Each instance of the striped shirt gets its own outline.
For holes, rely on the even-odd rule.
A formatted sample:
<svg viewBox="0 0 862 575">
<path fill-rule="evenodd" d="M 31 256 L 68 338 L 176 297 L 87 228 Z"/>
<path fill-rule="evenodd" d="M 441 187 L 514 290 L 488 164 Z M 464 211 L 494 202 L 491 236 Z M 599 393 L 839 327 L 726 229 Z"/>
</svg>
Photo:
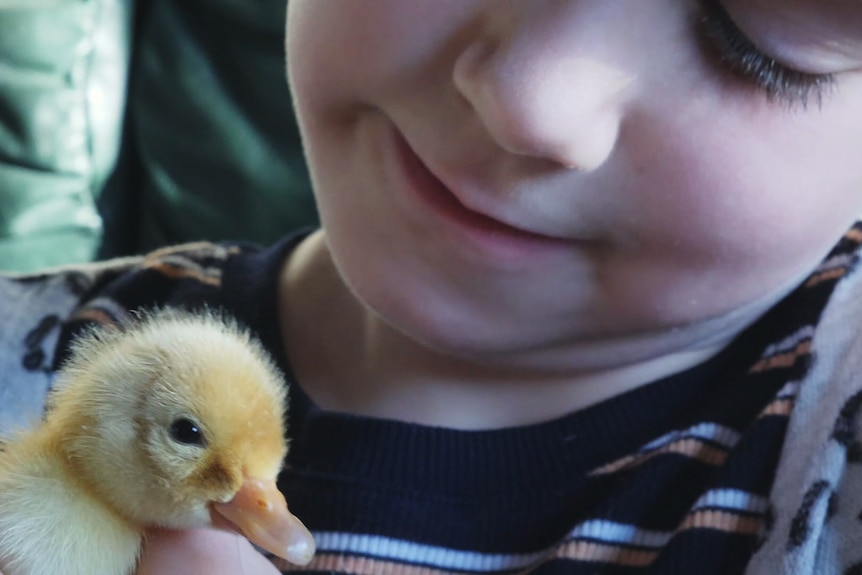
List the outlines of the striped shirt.
<svg viewBox="0 0 862 575">
<path fill-rule="evenodd" d="M 18 362 L 28 372 L 49 374 L 64 357 L 68 343 L 85 323 L 118 321 L 134 309 L 161 306 L 224 308 L 257 333 L 291 384 L 288 466 L 279 483 L 292 509 L 313 532 L 319 549 L 316 558 L 304 568 L 278 564 L 285 572 L 429 575 L 448 573 L 484 575 L 517 573 L 618 574 L 741 574 L 770 531 L 776 513 L 769 499 L 799 388 L 811 367 L 811 346 L 821 315 L 837 284 L 854 266 L 862 237 L 862 228 L 854 227 L 807 280 L 720 353 L 701 365 L 551 421 L 516 428 L 478 431 L 457 430 L 329 412 L 314 404 L 294 379 L 279 336 L 277 286 L 281 265 L 303 235 L 292 236 L 266 249 L 237 244 L 190 244 L 114 264 L 68 270 L 19 280 L 14 289 L 35 292 L 51 282 L 63 282 L 74 301 L 68 313 L 32 318 Z M 808 494 L 813 505 L 820 495 L 815 484 Z"/>
</svg>

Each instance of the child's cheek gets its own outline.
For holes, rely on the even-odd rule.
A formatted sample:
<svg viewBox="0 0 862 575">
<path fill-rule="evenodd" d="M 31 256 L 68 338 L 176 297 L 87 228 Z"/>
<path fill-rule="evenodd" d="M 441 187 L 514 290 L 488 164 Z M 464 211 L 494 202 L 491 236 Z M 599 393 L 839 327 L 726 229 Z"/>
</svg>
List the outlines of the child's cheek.
<svg viewBox="0 0 862 575">
<path fill-rule="evenodd" d="M 791 111 L 779 103 L 769 103 L 760 95 L 739 95 L 736 102 L 715 99 L 715 106 L 689 107 L 686 115 L 665 115 L 666 122 L 654 124 L 656 132 L 646 125 L 638 140 L 630 143 L 640 189 L 631 191 L 634 199 L 644 202 L 638 207 L 659 233 L 656 240 L 685 243 L 693 250 L 705 250 L 724 260 L 770 258 L 784 253 L 792 260 L 806 259 L 821 253 L 862 211 L 862 112 L 840 99 L 820 110 Z"/>
</svg>

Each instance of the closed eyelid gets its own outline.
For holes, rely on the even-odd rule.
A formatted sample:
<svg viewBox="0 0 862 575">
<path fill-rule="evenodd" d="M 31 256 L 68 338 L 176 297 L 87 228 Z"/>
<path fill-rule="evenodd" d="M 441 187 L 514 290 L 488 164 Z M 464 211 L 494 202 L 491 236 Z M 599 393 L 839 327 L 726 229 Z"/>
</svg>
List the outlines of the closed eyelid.
<svg viewBox="0 0 862 575">
<path fill-rule="evenodd" d="M 733 16 L 720 0 L 702 0 L 700 4 L 702 6 L 705 24 L 714 29 L 720 29 L 732 36 L 737 44 L 741 44 L 743 48 L 749 51 L 755 51 L 767 57 L 771 57 L 771 55 L 765 53 L 762 47 L 757 44 L 751 37 L 739 24 Z"/>
<path fill-rule="evenodd" d="M 701 4 L 715 5 L 726 14 L 730 24 L 762 52 L 799 71 L 814 74 L 835 73 L 862 68 L 862 0 L 709 0 Z"/>
<path fill-rule="evenodd" d="M 700 5 L 704 32 L 718 52 L 723 63 L 730 69 L 765 91 L 770 99 L 780 99 L 789 104 L 801 103 L 805 108 L 810 98 L 821 104 L 826 89 L 832 85 L 835 76 L 828 74 L 815 74 L 803 72 L 783 64 L 765 53 L 748 38 L 718 0 L 701 0 Z"/>
</svg>

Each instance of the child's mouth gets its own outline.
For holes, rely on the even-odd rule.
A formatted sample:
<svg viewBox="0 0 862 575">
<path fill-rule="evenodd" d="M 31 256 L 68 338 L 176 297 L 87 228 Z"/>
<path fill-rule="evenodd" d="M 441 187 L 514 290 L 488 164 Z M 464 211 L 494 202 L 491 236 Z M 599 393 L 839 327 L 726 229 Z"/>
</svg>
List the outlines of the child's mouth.
<svg viewBox="0 0 862 575">
<path fill-rule="evenodd" d="M 518 228 L 471 209 L 461 202 L 457 195 L 436 177 L 412 149 L 401 133 L 394 129 L 398 158 L 410 186 L 420 197 L 427 204 L 439 214 L 474 235 L 485 241 L 523 248 L 529 247 L 572 246 L 570 241 Z"/>
</svg>

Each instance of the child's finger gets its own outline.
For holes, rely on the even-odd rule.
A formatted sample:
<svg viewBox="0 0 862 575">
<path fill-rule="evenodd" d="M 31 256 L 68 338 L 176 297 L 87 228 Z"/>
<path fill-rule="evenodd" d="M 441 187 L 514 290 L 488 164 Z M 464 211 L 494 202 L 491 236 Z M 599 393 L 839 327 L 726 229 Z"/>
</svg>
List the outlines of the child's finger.
<svg viewBox="0 0 862 575">
<path fill-rule="evenodd" d="M 279 571 L 264 557 L 260 554 L 242 537 L 226 532 L 209 529 L 182 531 L 156 530 L 148 534 L 137 575 L 279 575 Z"/>
</svg>

